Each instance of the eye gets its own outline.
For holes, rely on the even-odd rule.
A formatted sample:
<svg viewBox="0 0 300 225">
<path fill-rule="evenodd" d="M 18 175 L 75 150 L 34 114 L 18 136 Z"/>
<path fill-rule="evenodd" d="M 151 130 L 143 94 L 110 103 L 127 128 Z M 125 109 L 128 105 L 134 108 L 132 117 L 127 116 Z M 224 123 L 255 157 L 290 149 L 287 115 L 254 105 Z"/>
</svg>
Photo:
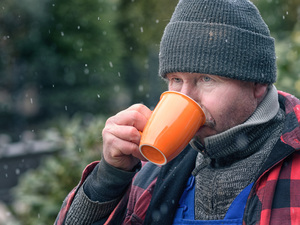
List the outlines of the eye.
<svg viewBox="0 0 300 225">
<path fill-rule="evenodd" d="M 211 78 L 207 76 L 203 76 L 202 79 L 204 82 L 208 82 L 212 80 Z"/>
<path fill-rule="evenodd" d="M 177 77 L 174 77 L 173 79 L 172 77 L 172 81 L 176 83 L 179 83 L 183 80 Z"/>
<path fill-rule="evenodd" d="M 167 79 L 169 83 L 181 83 L 182 81 L 182 79 L 176 76 L 169 75 L 168 77 L 167 75 Z"/>
</svg>

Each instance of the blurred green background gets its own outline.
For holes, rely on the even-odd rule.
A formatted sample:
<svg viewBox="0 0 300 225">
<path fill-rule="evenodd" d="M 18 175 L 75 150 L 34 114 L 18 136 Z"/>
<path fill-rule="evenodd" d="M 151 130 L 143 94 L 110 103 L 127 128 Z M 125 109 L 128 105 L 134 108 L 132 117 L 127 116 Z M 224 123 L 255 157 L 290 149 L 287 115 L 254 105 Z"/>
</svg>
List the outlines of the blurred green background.
<svg viewBox="0 0 300 225">
<path fill-rule="evenodd" d="M 159 43 L 165 26 L 168 22 L 177 3 L 175 0 L 109 0 L 1 0 L 0 5 L 0 160 L 0 175 L 4 181 L 10 177 L 6 171 L 10 169 L 6 162 L 10 158 L 3 155 L 4 147 L 30 139 L 30 141 L 41 140 L 55 143 L 56 149 L 51 154 L 41 158 L 38 166 L 16 173 L 18 182 L 10 191 L 11 197 L 3 205 L 6 214 L 7 224 L 52 224 L 64 197 L 78 182 L 83 168 L 91 161 L 100 159 L 101 143 L 101 132 L 106 118 L 134 103 L 141 102 L 152 108 L 155 106 L 161 92 L 166 89 L 166 85 L 158 76 L 158 57 Z M 276 40 L 276 46 L 278 70 L 277 88 L 300 97 L 300 0 L 253 0 L 269 27 L 272 35 Z M 21 156 L 19 164 L 25 161 L 25 156 Z M 24 168 L 20 164 L 18 168 Z"/>
</svg>

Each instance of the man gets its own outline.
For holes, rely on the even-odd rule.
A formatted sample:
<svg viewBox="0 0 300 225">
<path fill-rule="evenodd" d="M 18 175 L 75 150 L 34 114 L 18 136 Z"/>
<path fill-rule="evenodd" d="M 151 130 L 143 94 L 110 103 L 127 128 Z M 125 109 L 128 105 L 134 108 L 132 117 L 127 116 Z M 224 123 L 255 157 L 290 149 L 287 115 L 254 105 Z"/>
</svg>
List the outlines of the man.
<svg viewBox="0 0 300 225">
<path fill-rule="evenodd" d="M 67 197 L 57 218 L 56 224 L 250 224 L 300 224 L 300 153 L 300 101 L 291 95 L 277 91 L 273 84 L 276 80 L 274 40 L 255 6 L 247 0 L 181 0 L 164 32 L 160 47 L 160 75 L 167 80 L 169 90 L 181 92 L 189 96 L 199 103 L 205 111 L 207 122 L 200 128 L 191 142 L 181 154 L 165 166 L 160 167 L 150 163 L 140 163 L 144 160 L 138 149 L 140 138 L 139 130 L 143 130 L 151 112 L 146 106 L 140 104 L 134 105 L 107 120 L 103 133 L 103 156 L 101 161 L 93 163 L 85 169 L 81 183 Z"/>
</svg>

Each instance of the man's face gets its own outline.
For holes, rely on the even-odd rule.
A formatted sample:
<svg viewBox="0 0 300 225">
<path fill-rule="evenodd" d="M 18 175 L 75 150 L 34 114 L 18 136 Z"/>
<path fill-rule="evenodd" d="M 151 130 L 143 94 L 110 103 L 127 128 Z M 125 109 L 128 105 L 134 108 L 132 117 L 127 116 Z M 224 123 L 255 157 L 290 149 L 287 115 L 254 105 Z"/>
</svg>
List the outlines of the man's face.
<svg viewBox="0 0 300 225">
<path fill-rule="evenodd" d="M 183 93 L 189 96 L 197 102 L 205 112 L 207 121 L 204 126 L 201 127 L 196 134 L 197 138 L 203 143 L 204 138 L 212 135 L 217 134 L 244 122 L 255 110 L 259 102 L 257 96 L 256 85 L 251 82 L 245 82 L 231 79 L 219 76 L 194 73 L 173 73 L 167 74 L 168 87 L 170 91 L 175 91 Z"/>
</svg>

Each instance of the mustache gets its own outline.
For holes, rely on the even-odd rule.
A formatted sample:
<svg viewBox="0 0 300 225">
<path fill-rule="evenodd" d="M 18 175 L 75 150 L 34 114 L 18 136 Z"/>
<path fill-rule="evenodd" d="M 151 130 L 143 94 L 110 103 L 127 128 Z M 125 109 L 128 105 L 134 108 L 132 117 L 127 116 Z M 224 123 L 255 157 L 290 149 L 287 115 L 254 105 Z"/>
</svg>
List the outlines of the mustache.
<svg viewBox="0 0 300 225">
<path fill-rule="evenodd" d="M 216 124 L 214 119 L 210 118 L 207 118 L 204 124 L 204 126 L 211 127 L 211 128 L 215 127 Z"/>
<path fill-rule="evenodd" d="M 211 115 L 208 111 L 204 106 L 201 106 L 201 107 L 204 112 L 206 119 L 206 120 L 203 126 L 210 127 L 212 128 L 215 127 L 216 124 L 214 119 L 213 119 Z"/>
</svg>

